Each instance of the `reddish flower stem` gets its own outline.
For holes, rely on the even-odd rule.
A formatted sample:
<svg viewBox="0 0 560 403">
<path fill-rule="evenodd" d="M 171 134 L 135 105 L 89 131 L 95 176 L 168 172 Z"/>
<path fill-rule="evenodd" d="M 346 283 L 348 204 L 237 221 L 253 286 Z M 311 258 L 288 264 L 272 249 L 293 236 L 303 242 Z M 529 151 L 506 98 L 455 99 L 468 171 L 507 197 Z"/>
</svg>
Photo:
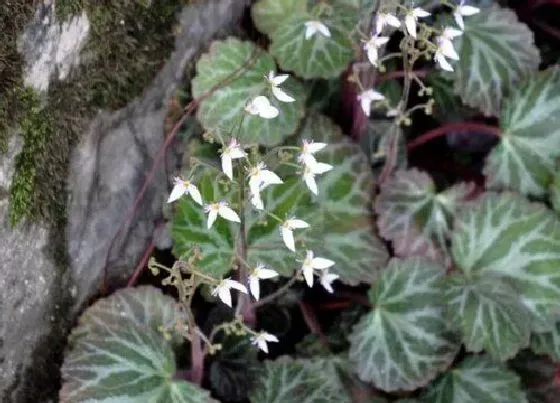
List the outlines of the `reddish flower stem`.
<svg viewBox="0 0 560 403">
<path fill-rule="evenodd" d="M 376 84 L 378 84 L 384 81 L 400 78 L 404 78 L 406 73 L 403 69 L 398 71 L 394 71 L 381 75 L 377 77 Z M 430 72 L 429 70 L 425 69 L 421 70 L 416 70 L 412 71 L 412 75 L 413 74 L 420 78 L 425 78 Z"/>
<path fill-rule="evenodd" d="M 481 123 L 471 122 L 462 122 L 460 123 L 450 123 L 428 131 L 415 139 L 408 143 L 407 148 L 410 151 L 434 139 L 445 135 L 449 132 L 456 131 L 471 131 L 474 133 L 483 133 L 499 137 L 501 134 L 499 127 Z"/>
<path fill-rule="evenodd" d="M 329 344 L 328 339 L 323 332 L 315 314 L 311 306 L 300 300 L 298 304 L 305 322 L 309 328 L 312 334 L 318 335 L 319 340 L 323 346 L 328 347 Z"/>
<path fill-rule="evenodd" d="M 158 224 L 155 230 L 154 230 L 151 242 L 145 250 L 144 254 L 135 269 L 127 284 L 127 287 L 131 287 L 135 285 L 139 277 L 146 266 L 149 259 L 152 253 L 155 248 L 155 240 L 156 238 L 164 227 L 164 222 Z"/>
</svg>

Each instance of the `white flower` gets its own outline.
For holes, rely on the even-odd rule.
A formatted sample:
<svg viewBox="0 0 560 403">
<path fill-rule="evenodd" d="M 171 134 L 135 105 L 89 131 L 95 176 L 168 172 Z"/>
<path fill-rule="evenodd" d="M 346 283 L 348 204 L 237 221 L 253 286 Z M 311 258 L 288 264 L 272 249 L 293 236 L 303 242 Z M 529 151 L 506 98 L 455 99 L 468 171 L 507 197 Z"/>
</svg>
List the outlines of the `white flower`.
<svg viewBox="0 0 560 403">
<path fill-rule="evenodd" d="M 395 16 L 389 13 L 381 13 L 377 15 L 376 22 L 376 34 L 379 35 L 382 31 L 384 27 L 388 25 L 394 27 L 394 28 L 398 28 L 402 25 L 401 24 L 398 18 Z"/>
<path fill-rule="evenodd" d="M 289 75 L 287 74 L 275 76 L 275 73 L 272 71 L 270 71 L 266 80 L 270 83 L 272 92 L 275 98 L 282 102 L 293 102 L 296 100 L 290 96 L 278 86 L 288 79 Z"/>
<path fill-rule="evenodd" d="M 454 48 L 451 41 L 447 39 L 442 37 L 436 38 L 436 42 L 438 46 L 436 51 L 434 55 L 434 61 L 444 70 L 449 71 L 453 71 L 453 68 L 446 58 L 449 58 L 453 60 L 459 60 L 459 57 Z"/>
<path fill-rule="evenodd" d="M 295 242 L 293 234 L 293 229 L 301 229 L 308 228 L 309 224 L 302 220 L 291 218 L 293 219 L 288 219 L 284 221 L 280 227 L 280 232 L 284 242 L 287 248 L 295 252 Z"/>
<path fill-rule="evenodd" d="M 329 28 L 321 22 L 316 20 L 313 20 L 305 22 L 305 39 L 308 40 L 318 32 L 325 36 L 325 37 L 329 37 L 331 36 Z"/>
<path fill-rule="evenodd" d="M 298 157 L 298 161 L 306 165 L 311 165 L 317 162 L 315 159 L 314 154 L 326 147 L 328 144 L 324 143 L 309 141 L 304 139 L 302 142 L 302 149 L 301 153 Z"/>
<path fill-rule="evenodd" d="M 445 27 L 439 37 L 440 39 L 449 41 L 450 43 L 456 37 L 460 36 L 464 33 L 462 31 L 449 27 Z"/>
<path fill-rule="evenodd" d="M 464 23 L 463 16 L 470 16 L 479 13 L 480 9 L 476 7 L 472 6 L 465 5 L 465 0 L 461 0 L 459 5 L 456 8 L 453 14 L 455 20 L 458 26 L 464 31 Z"/>
<path fill-rule="evenodd" d="M 368 59 L 373 66 L 377 67 L 378 57 L 378 49 L 389 41 L 389 37 L 373 35 L 368 41 L 364 41 L 363 49 L 366 51 Z"/>
<path fill-rule="evenodd" d="M 270 103 L 269 99 L 264 96 L 257 96 L 248 103 L 245 107 L 245 111 L 252 115 L 259 116 L 266 119 L 271 119 L 276 118 L 279 114 L 279 110 Z"/>
<path fill-rule="evenodd" d="M 274 184 L 279 184 L 283 183 L 282 179 L 272 171 L 265 169 L 266 165 L 260 161 L 256 166 L 251 168 L 249 172 L 249 179 L 250 201 L 255 208 L 259 210 L 263 210 L 264 206 L 260 195 L 260 191 L 269 185 Z"/>
<path fill-rule="evenodd" d="M 266 353 L 268 353 L 268 349 L 267 342 L 279 342 L 278 338 L 275 336 L 271 334 L 265 332 L 261 332 L 256 336 L 251 337 L 251 342 L 253 345 L 257 345 L 259 349 Z"/>
<path fill-rule="evenodd" d="M 309 250 L 306 253 L 306 257 L 303 263 L 302 267 L 302 271 L 307 284 L 309 287 L 313 287 L 313 273 L 314 269 L 323 270 L 332 266 L 336 263 L 331 260 L 319 257 L 314 257 L 313 251 Z"/>
<path fill-rule="evenodd" d="M 255 300 L 259 300 L 260 296 L 260 289 L 259 280 L 264 279 L 269 279 L 278 276 L 278 273 L 274 270 L 265 268 L 260 262 L 255 268 L 248 278 L 249 284 L 249 288 L 252 295 L 254 296 Z"/>
<path fill-rule="evenodd" d="M 409 11 L 405 17 L 405 25 L 408 32 L 413 38 L 416 38 L 417 28 L 417 22 L 418 18 L 422 18 L 426 17 L 430 15 L 430 13 L 426 11 L 419 7 L 417 7 Z"/>
<path fill-rule="evenodd" d="M 221 281 L 218 286 L 215 287 L 212 292 L 212 295 L 215 296 L 217 295 L 222 302 L 231 307 L 232 305 L 232 300 L 230 290 L 232 289 L 236 289 L 246 294 L 247 294 L 247 290 L 245 286 L 238 282 L 229 278 L 226 278 Z"/>
<path fill-rule="evenodd" d="M 230 180 L 233 180 L 233 175 L 232 160 L 235 159 L 244 158 L 247 154 L 243 150 L 240 145 L 235 138 L 232 138 L 229 144 L 226 148 L 222 150 L 221 157 L 222 170 Z"/>
<path fill-rule="evenodd" d="M 264 210 L 264 204 L 261 197 L 259 192 L 255 193 L 251 193 L 250 196 L 250 203 L 258 210 Z"/>
<path fill-rule="evenodd" d="M 166 203 L 170 203 L 175 201 L 185 194 L 189 194 L 194 201 L 200 205 L 202 205 L 202 198 L 200 193 L 197 187 L 189 181 L 183 180 L 178 177 L 174 177 L 174 186 L 170 195 Z"/>
<path fill-rule="evenodd" d="M 329 273 L 328 269 L 326 269 L 321 272 L 320 281 L 321 285 L 330 293 L 334 292 L 332 285 L 333 281 L 334 281 L 340 277 L 339 275 L 335 274 Z"/>
<path fill-rule="evenodd" d="M 210 229 L 216 220 L 218 215 L 223 218 L 229 221 L 236 222 L 240 222 L 240 219 L 237 213 L 229 207 L 227 202 L 221 201 L 222 202 L 211 203 L 204 206 L 204 210 L 208 215 L 207 228 Z"/>
<path fill-rule="evenodd" d="M 318 162 L 313 163 L 315 164 L 305 165 L 304 168 L 303 174 L 302 176 L 306 185 L 313 194 L 317 195 L 318 193 L 317 185 L 315 179 L 315 175 L 325 173 L 332 170 L 333 166 L 329 164 Z"/>
<path fill-rule="evenodd" d="M 371 109 L 371 102 L 383 100 L 386 98 L 381 93 L 372 89 L 368 89 L 359 94 L 357 98 L 360 102 L 361 107 L 365 115 L 369 117 Z"/>
</svg>

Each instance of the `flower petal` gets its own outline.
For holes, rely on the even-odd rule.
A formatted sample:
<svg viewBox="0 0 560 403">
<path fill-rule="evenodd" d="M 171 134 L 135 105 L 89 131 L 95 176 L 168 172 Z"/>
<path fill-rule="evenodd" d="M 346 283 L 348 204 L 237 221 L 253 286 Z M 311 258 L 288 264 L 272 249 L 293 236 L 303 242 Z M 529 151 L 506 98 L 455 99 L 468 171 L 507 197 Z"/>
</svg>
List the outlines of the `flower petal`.
<svg viewBox="0 0 560 403">
<path fill-rule="evenodd" d="M 260 268 L 258 271 L 258 278 L 261 279 L 268 279 L 273 278 L 278 276 L 278 274 L 275 270 L 264 268 Z"/>
<path fill-rule="evenodd" d="M 221 160 L 222 170 L 227 177 L 231 180 L 233 180 L 233 174 L 232 161 L 231 157 L 229 153 L 222 153 L 221 158 Z"/>
<path fill-rule="evenodd" d="M 268 333 L 264 333 L 263 335 L 264 339 L 268 342 L 279 342 L 279 340 L 275 335 Z"/>
<path fill-rule="evenodd" d="M 458 9 L 457 11 L 453 13 L 453 14 L 455 21 L 457 24 L 461 29 L 462 30 L 464 30 L 464 21 L 462 16 Z"/>
<path fill-rule="evenodd" d="M 453 67 L 451 65 L 447 60 L 440 52 L 436 52 L 434 56 L 434 59 L 436 62 L 443 70 L 451 72 L 453 71 Z"/>
<path fill-rule="evenodd" d="M 422 18 L 430 16 L 431 14 L 420 7 L 415 7 L 412 12 L 414 16 L 418 18 Z"/>
<path fill-rule="evenodd" d="M 228 206 L 225 204 L 221 204 L 219 208 L 218 213 L 221 217 L 229 221 L 236 222 L 240 222 L 240 219 L 237 213 Z"/>
<path fill-rule="evenodd" d="M 316 162 L 315 164 L 309 166 L 309 168 L 313 174 L 317 175 L 318 174 L 322 174 L 327 172 L 333 169 L 333 166 L 329 164 L 320 162 Z"/>
<path fill-rule="evenodd" d="M 250 197 L 250 201 L 253 206 L 258 210 L 262 210 L 264 209 L 264 205 L 261 196 L 260 198 L 260 193 L 256 192 L 257 193 L 251 193 Z"/>
<path fill-rule="evenodd" d="M 307 40 L 311 38 L 317 31 L 317 27 L 310 21 L 309 21 L 305 23 L 306 30 L 305 31 L 305 39 Z"/>
<path fill-rule="evenodd" d="M 289 227 L 296 229 L 301 229 L 310 227 L 308 226 L 310 225 L 306 222 L 302 220 L 293 218 L 293 219 L 286 220 L 289 222 Z"/>
<path fill-rule="evenodd" d="M 467 5 L 464 5 L 459 8 L 460 10 L 460 14 L 464 16 L 471 16 L 480 12 L 480 9 L 476 7 Z"/>
<path fill-rule="evenodd" d="M 327 146 L 327 143 L 317 142 L 308 142 L 310 143 L 306 143 L 305 146 L 306 152 L 310 154 L 314 154 L 321 150 Z"/>
<path fill-rule="evenodd" d="M 318 194 L 318 190 L 314 175 L 312 172 L 305 172 L 303 175 L 303 179 L 306 185 L 311 192 L 316 195 Z"/>
<path fill-rule="evenodd" d="M 261 180 L 267 185 L 272 184 L 282 184 L 283 180 L 275 173 L 269 170 L 261 170 L 260 173 Z"/>
<path fill-rule="evenodd" d="M 334 265 L 336 263 L 335 262 L 329 259 L 318 257 L 314 257 L 311 262 L 311 266 L 315 269 L 319 269 L 319 270 L 328 268 Z"/>
<path fill-rule="evenodd" d="M 282 227 L 281 226 L 280 230 L 283 241 L 287 248 L 292 251 L 295 252 L 295 242 L 292 230 Z"/>
<path fill-rule="evenodd" d="M 186 189 L 182 181 L 177 181 L 175 184 L 167 201 L 167 203 L 171 203 L 177 200 L 186 193 Z"/>
<path fill-rule="evenodd" d="M 373 66 L 377 66 L 378 58 L 378 51 L 376 47 L 373 46 L 369 46 L 365 48 L 366 50 L 368 59 Z"/>
<path fill-rule="evenodd" d="M 407 14 L 405 18 L 405 26 L 408 33 L 414 38 L 416 38 L 416 19 L 413 15 L 409 14 Z"/>
<path fill-rule="evenodd" d="M 267 343 L 265 339 L 259 335 L 256 339 L 256 343 L 259 349 L 266 353 L 268 353 L 268 348 Z"/>
<path fill-rule="evenodd" d="M 276 99 L 277 99 L 282 102 L 290 103 L 295 101 L 295 98 L 294 98 L 290 96 L 285 92 L 281 89 L 277 87 L 272 87 L 272 92 Z"/>
<path fill-rule="evenodd" d="M 439 47 L 441 51 L 442 54 L 447 57 L 454 60 L 459 60 L 459 56 L 456 52 L 451 41 L 446 40 L 442 39 L 439 43 Z"/>
<path fill-rule="evenodd" d="M 230 307 L 232 307 L 232 300 L 230 290 L 227 286 L 222 285 L 217 287 L 217 293 L 219 298 L 222 302 Z"/>
<path fill-rule="evenodd" d="M 313 286 L 313 269 L 312 267 L 308 265 L 304 265 L 302 268 L 303 275 L 308 286 L 311 287 Z"/>
<path fill-rule="evenodd" d="M 399 28 L 401 25 L 401 24 L 398 18 L 395 16 L 391 14 L 386 14 L 385 19 L 386 23 L 391 26 L 395 28 Z"/>
<path fill-rule="evenodd" d="M 279 85 L 285 82 L 289 77 L 289 75 L 287 74 L 281 74 L 283 75 L 274 76 L 271 80 L 271 82 L 275 85 Z"/>
<path fill-rule="evenodd" d="M 215 210 L 210 210 L 208 213 L 207 228 L 210 229 L 216 220 L 217 218 L 218 212 Z"/>
<path fill-rule="evenodd" d="M 255 299 L 255 300 L 259 300 L 260 296 L 260 289 L 259 280 L 257 277 L 253 276 L 249 276 L 249 288 L 251 293 Z"/>
<path fill-rule="evenodd" d="M 321 34 L 322 34 L 327 37 L 330 37 L 331 35 L 329 28 L 327 26 L 320 22 L 317 22 L 317 28 Z"/>
<path fill-rule="evenodd" d="M 190 195 L 194 201 L 200 205 L 204 204 L 203 203 L 201 195 L 198 189 L 195 185 L 191 184 L 187 187 L 187 191 Z"/>
<path fill-rule="evenodd" d="M 227 286 L 228 287 L 234 289 L 235 289 L 246 294 L 248 293 L 247 289 L 244 285 L 239 282 L 235 280 L 230 280 L 232 279 L 228 278 L 224 280 L 223 280 Z"/>
</svg>

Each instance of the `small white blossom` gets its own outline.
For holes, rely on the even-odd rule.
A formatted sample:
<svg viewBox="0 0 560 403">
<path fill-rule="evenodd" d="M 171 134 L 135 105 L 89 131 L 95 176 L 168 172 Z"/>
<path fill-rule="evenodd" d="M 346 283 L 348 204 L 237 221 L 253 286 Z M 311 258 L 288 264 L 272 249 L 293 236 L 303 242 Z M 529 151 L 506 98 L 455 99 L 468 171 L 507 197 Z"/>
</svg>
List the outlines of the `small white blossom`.
<svg viewBox="0 0 560 403">
<path fill-rule="evenodd" d="M 359 94 L 357 98 L 360 102 L 361 107 L 365 115 L 369 117 L 371 110 L 371 102 L 383 100 L 386 98 L 381 93 L 372 89 L 368 89 Z"/>
<path fill-rule="evenodd" d="M 395 16 L 389 13 L 381 13 L 377 15 L 376 20 L 376 34 L 379 35 L 382 31 L 385 26 L 391 26 L 395 28 L 400 28 L 401 24 L 398 18 Z"/>
<path fill-rule="evenodd" d="M 325 37 L 329 37 L 331 36 L 329 28 L 321 22 L 320 21 L 312 20 L 313 21 L 309 21 L 305 22 L 305 39 L 307 40 L 309 39 L 317 33 L 319 33 L 325 36 Z"/>
<path fill-rule="evenodd" d="M 426 11 L 419 7 L 416 7 L 408 12 L 405 17 L 405 25 L 408 33 L 414 38 L 416 38 L 417 28 L 417 24 L 418 18 L 422 18 L 430 16 L 430 13 Z"/>
<path fill-rule="evenodd" d="M 267 97 L 263 96 L 257 96 L 248 103 L 245 107 L 245 111 L 252 115 L 259 116 L 265 119 L 271 119 L 275 118 L 279 115 L 279 111 L 276 107 L 272 105 Z"/>
<path fill-rule="evenodd" d="M 331 267 L 336 263 L 334 261 L 324 258 L 318 257 L 314 257 L 313 251 L 309 250 L 306 253 L 306 257 L 302 265 L 302 271 L 307 284 L 309 287 L 313 287 L 313 275 L 314 269 L 322 270 Z"/>
<path fill-rule="evenodd" d="M 332 283 L 340 277 L 339 275 L 331 273 L 329 273 L 328 269 L 326 269 L 321 272 L 320 281 L 321 285 L 330 293 L 332 294 L 334 291 L 332 287 Z"/>
<path fill-rule="evenodd" d="M 282 102 L 286 102 L 288 103 L 296 101 L 294 98 L 290 96 L 283 90 L 278 86 L 289 78 L 289 74 L 280 75 L 276 76 L 274 72 L 270 71 L 266 79 L 271 86 L 272 92 L 275 98 Z"/>
<path fill-rule="evenodd" d="M 170 195 L 167 201 L 168 204 L 177 200 L 182 196 L 186 194 L 190 195 L 193 200 L 200 205 L 203 204 L 201 195 L 197 187 L 189 181 L 183 180 L 178 177 L 174 177 L 174 186 Z"/>
<path fill-rule="evenodd" d="M 287 248 L 294 252 L 295 252 L 295 242 L 293 234 L 293 229 L 301 229 L 308 228 L 309 224 L 302 220 L 291 218 L 293 219 L 288 219 L 284 221 L 280 227 L 280 232 L 284 242 Z"/>
<path fill-rule="evenodd" d="M 366 52 L 368 59 L 373 66 L 377 67 L 378 59 L 378 49 L 389 41 L 389 37 L 383 36 L 373 35 L 368 41 L 364 41 L 363 48 Z"/>
<path fill-rule="evenodd" d="M 204 206 L 204 210 L 208 215 L 207 228 L 210 229 L 217 218 L 219 214 L 219 216 L 229 221 L 236 222 L 240 222 L 240 219 L 237 213 L 229 207 L 228 203 L 224 201 L 214 203 L 208 204 Z"/>
<path fill-rule="evenodd" d="M 464 33 L 460 30 L 459 30 L 449 27 L 445 27 L 439 37 L 441 40 L 445 40 L 451 42 L 452 42 L 454 38 L 462 35 Z"/>
<path fill-rule="evenodd" d="M 222 170 L 230 180 L 233 180 L 233 173 L 232 160 L 246 157 L 247 155 L 235 138 L 232 138 L 228 146 L 223 149 L 221 155 L 221 160 Z"/>
<path fill-rule="evenodd" d="M 297 160 L 305 165 L 311 165 L 317 162 L 315 158 L 314 154 L 326 147 L 328 145 L 325 143 L 309 141 L 304 139 L 302 142 L 302 150 Z"/>
<path fill-rule="evenodd" d="M 437 37 L 436 42 L 438 47 L 434 55 L 434 61 L 444 70 L 449 71 L 453 71 L 453 68 L 446 58 L 454 60 L 459 60 L 459 57 L 454 48 L 451 41 L 441 37 Z"/>
<path fill-rule="evenodd" d="M 274 270 L 266 268 L 260 262 L 255 268 L 251 274 L 250 274 L 248 279 L 249 283 L 249 288 L 251 293 L 255 299 L 255 300 L 259 300 L 260 296 L 260 289 L 259 280 L 264 279 L 269 279 L 278 276 L 278 273 Z"/>
<path fill-rule="evenodd" d="M 226 278 L 221 281 L 218 286 L 215 287 L 212 291 L 212 295 L 215 296 L 217 295 L 221 301 L 230 307 L 232 306 L 231 289 L 236 289 L 241 292 L 247 294 L 247 290 L 245 286 L 238 282 L 229 278 Z"/>
<path fill-rule="evenodd" d="M 333 166 L 329 164 L 318 162 L 310 165 L 305 165 L 302 177 L 306 185 L 313 194 L 317 195 L 318 193 L 317 185 L 315 179 L 315 175 L 322 174 L 332 170 Z"/>
<path fill-rule="evenodd" d="M 251 343 L 254 345 L 258 346 L 259 349 L 266 353 L 268 353 L 268 347 L 267 342 L 279 342 L 278 338 L 275 336 L 271 334 L 265 332 L 261 332 L 256 336 L 252 336 L 251 339 Z"/>
<path fill-rule="evenodd" d="M 459 5 L 456 8 L 453 14 L 455 20 L 458 26 L 464 31 L 464 23 L 463 16 L 471 16 L 480 12 L 479 8 L 472 6 L 465 5 L 465 0 L 461 0 Z"/>
</svg>

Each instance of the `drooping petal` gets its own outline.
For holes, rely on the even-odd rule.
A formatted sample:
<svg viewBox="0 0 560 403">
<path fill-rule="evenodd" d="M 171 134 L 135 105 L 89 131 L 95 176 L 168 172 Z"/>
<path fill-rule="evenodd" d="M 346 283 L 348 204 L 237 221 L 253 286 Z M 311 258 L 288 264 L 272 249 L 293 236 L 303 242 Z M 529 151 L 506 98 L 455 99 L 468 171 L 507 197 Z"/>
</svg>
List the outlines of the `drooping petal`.
<svg viewBox="0 0 560 403">
<path fill-rule="evenodd" d="M 195 185 L 191 184 L 189 184 L 188 188 L 187 186 L 187 191 L 190 195 L 194 201 L 200 205 L 204 204 L 203 203 L 201 195 L 198 189 Z"/>
<path fill-rule="evenodd" d="M 302 268 L 302 272 L 306 282 L 309 287 L 312 287 L 313 285 L 313 267 L 304 264 Z"/>
<path fill-rule="evenodd" d="M 249 288 L 251 293 L 255 299 L 255 300 L 259 300 L 260 296 L 260 289 L 259 280 L 260 279 L 255 276 L 249 276 Z"/>
<path fill-rule="evenodd" d="M 264 337 L 258 336 L 256 338 L 256 345 L 257 345 L 259 349 L 268 354 L 268 348 L 266 340 L 265 341 Z"/>
<path fill-rule="evenodd" d="M 442 54 L 447 57 L 454 60 L 459 60 L 459 56 L 456 52 L 451 41 L 445 40 L 440 40 L 439 43 L 439 50 L 440 48 Z"/>
<path fill-rule="evenodd" d="M 221 203 L 219 208 L 218 213 L 221 217 L 229 221 L 236 222 L 240 222 L 240 219 L 237 213 L 233 210 L 226 204 L 225 203 Z"/>
<path fill-rule="evenodd" d="M 176 180 L 173 188 L 169 197 L 167 201 L 167 203 L 171 203 L 177 200 L 186 193 L 186 189 L 182 180 Z"/>
<path fill-rule="evenodd" d="M 247 289 L 244 285 L 239 282 L 235 280 L 230 280 L 232 279 L 228 278 L 224 280 L 223 280 L 228 287 L 234 289 L 235 289 L 246 294 L 248 293 Z"/>
<path fill-rule="evenodd" d="M 251 193 L 250 198 L 250 203 L 258 210 L 262 210 L 264 209 L 264 205 L 261 196 L 260 198 L 260 193 L 256 192 L 257 193 Z"/>
<path fill-rule="evenodd" d="M 295 101 L 295 98 L 292 97 L 288 95 L 288 94 L 278 87 L 272 87 L 272 92 L 276 99 L 277 99 L 282 102 L 290 103 Z"/>
<path fill-rule="evenodd" d="M 331 35 L 329 28 L 327 26 L 320 22 L 317 22 L 317 28 L 320 33 L 326 37 L 330 37 Z"/>
<path fill-rule="evenodd" d="M 414 38 L 416 38 L 416 18 L 411 14 L 407 14 L 405 17 L 405 26 L 408 33 Z"/>
<path fill-rule="evenodd" d="M 222 302 L 230 307 L 232 307 L 232 299 L 230 291 L 230 290 L 231 289 L 224 285 L 220 285 L 217 289 L 217 293 L 219 298 Z"/>
<path fill-rule="evenodd" d="M 218 215 L 218 211 L 214 209 L 211 208 L 207 210 L 208 213 L 207 228 L 210 229 L 216 220 Z"/>
<path fill-rule="evenodd" d="M 307 40 L 311 38 L 317 31 L 317 27 L 313 23 L 312 21 L 309 21 L 305 23 L 305 39 Z"/>
<path fill-rule="evenodd" d="M 391 14 L 386 14 L 385 17 L 386 24 L 391 26 L 395 28 L 399 28 L 401 25 L 401 24 L 398 18 L 395 16 Z"/>
<path fill-rule="evenodd" d="M 262 109 L 259 114 L 259 116 L 265 119 L 271 119 L 275 118 L 280 115 L 279 114 L 279 110 L 275 107 L 271 105 L 266 108 Z"/>
<path fill-rule="evenodd" d="M 372 103 L 371 99 L 364 97 L 362 97 L 358 96 L 360 103 L 361 108 L 364 114 L 368 117 L 370 116 L 371 110 L 371 103 Z"/>
<path fill-rule="evenodd" d="M 327 270 L 322 271 L 320 278 L 320 282 L 323 287 L 330 293 L 333 293 L 334 291 L 332 287 L 332 282 L 339 278 L 339 275 L 329 273 L 327 268 Z"/>
<path fill-rule="evenodd" d="M 336 263 L 335 262 L 329 259 L 318 257 L 314 257 L 311 262 L 311 266 L 315 269 L 319 269 L 319 270 L 328 268 L 334 265 Z"/>
<path fill-rule="evenodd" d="M 462 30 L 464 30 L 464 21 L 462 16 L 458 9 L 457 11 L 453 13 L 453 14 L 455 21 L 457 24 L 461 29 Z"/>
<path fill-rule="evenodd" d="M 288 249 L 294 252 L 295 252 L 295 242 L 292 230 L 284 227 L 283 225 L 280 229 L 281 235 L 284 242 L 284 243 Z"/>
<path fill-rule="evenodd" d="M 368 59 L 373 66 L 377 66 L 378 58 L 378 51 L 376 47 L 372 46 L 366 46 L 368 47 L 364 47 L 364 48 L 366 51 Z"/>
<path fill-rule="evenodd" d="M 222 170 L 227 177 L 231 180 L 233 180 L 233 174 L 232 161 L 231 157 L 229 153 L 222 153 L 221 158 L 221 160 Z"/>
<path fill-rule="evenodd" d="M 436 62 L 443 70 L 451 72 L 453 71 L 453 67 L 451 65 L 447 60 L 440 52 L 436 52 L 434 56 L 434 59 Z"/>
<path fill-rule="evenodd" d="M 314 175 L 311 171 L 307 170 L 306 171 L 303 175 L 303 179 L 306 185 L 311 192 L 316 195 L 318 194 L 318 190 Z"/>
</svg>

